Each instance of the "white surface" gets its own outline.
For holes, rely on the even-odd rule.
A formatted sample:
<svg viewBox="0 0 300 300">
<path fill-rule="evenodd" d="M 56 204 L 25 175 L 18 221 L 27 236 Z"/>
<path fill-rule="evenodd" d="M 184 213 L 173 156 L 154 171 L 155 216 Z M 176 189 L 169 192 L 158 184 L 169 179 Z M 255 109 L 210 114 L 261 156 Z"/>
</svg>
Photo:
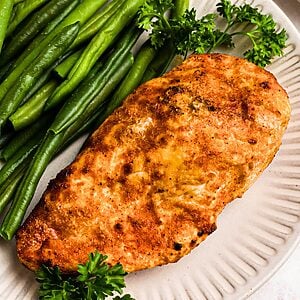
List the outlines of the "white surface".
<svg viewBox="0 0 300 300">
<path fill-rule="evenodd" d="M 300 47 L 297 33 L 287 18 L 268 0 L 258 0 L 254 2 L 260 4 L 266 12 L 271 12 L 278 21 L 288 29 L 290 38 L 286 56 L 276 61 L 270 68 L 290 94 L 293 111 L 293 115 L 280 152 L 272 164 L 263 174 L 255 184 L 245 195 L 243 199 L 239 199 L 228 205 L 218 220 L 218 230 L 190 254 L 177 263 L 129 275 L 127 279 L 128 291 L 133 293 L 137 300 L 152 299 L 177 300 L 192 299 L 238 299 L 247 297 L 271 276 L 295 247 L 299 238 L 300 226 L 300 109 Z M 22 299 L 35 299 L 35 285 L 32 274 L 23 268 L 17 261 L 13 244 L 1 240 L 0 245 L 0 298 L 9 300 Z M 290 260 L 271 280 L 250 298 L 251 300 L 272 299 L 282 299 L 287 300 L 300 299 L 294 292 L 292 285 L 285 285 L 289 280 L 286 272 L 294 272 L 298 274 L 299 270 L 294 260 L 289 267 Z M 34 200 L 38 200 L 48 181 L 57 171 L 71 160 L 75 153 L 76 145 L 65 155 L 61 156 L 53 162 L 42 180 Z M 213 10 L 217 1 L 203 1 L 195 0 L 201 11 Z M 292 256 L 299 262 L 299 251 Z"/>
</svg>

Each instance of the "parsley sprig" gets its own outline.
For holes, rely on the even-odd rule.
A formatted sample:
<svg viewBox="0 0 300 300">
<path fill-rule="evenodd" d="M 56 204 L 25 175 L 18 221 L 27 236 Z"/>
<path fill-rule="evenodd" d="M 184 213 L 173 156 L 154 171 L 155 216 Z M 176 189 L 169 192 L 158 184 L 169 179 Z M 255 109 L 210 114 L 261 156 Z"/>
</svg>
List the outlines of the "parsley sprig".
<svg viewBox="0 0 300 300">
<path fill-rule="evenodd" d="M 109 296 L 113 296 L 113 300 L 134 300 L 131 296 L 127 294 L 122 296 L 121 295 L 125 286 L 124 277 L 127 273 L 123 269 L 122 264 L 117 264 L 111 267 L 107 265 L 105 261 L 108 257 L 96 252 L 89 255 L 89 259 L 87 263 L 83 265 L 78 265 L 78 276 L 67 275 L 61 273 L 58 267 L 51 268 L 44 265 L 36 272 L 36 279 L 40 284 L 39 295 L 39 299 L 44 300 L 102 300 Z"/>
<path fill-rule="evenodd" d="M 247 50 L 244 54 L 245 58 L 263 67 L 271 63 L 271 59 L 275 56 L 281 56 L 283 53 L 282 49 L 285 48 L 287 37 L 286 31 L 283 29 L 278 32 L 276 30 L 277 25 L 271 15 L 265 15 L 259 12 L 258 8 L 254 8 L 247 4 L 240 6 L 233 5 L 229 0 L 221 0 L 221 2 L 217 4 L 217 11 L 227 22 L 227 26 L 223 33 L 229 36 L 231 40 L 234 35 L 244 35 L 248 37 L 252 44 L 252 49 Z M 252 26 L 249 31 L 233 31 L 234 26 L 242 24 Z"/>
<path fill-rule="evenodd" d="M 172 32 L 172 28 L 166 15 L 166 12 L 174 7 L 173 0 L 147 0 L 145 4 L 141 7 L 139 11 L 138 24 L 140 28 L 147 30 L 151 30 L 151 41 L 152 45 L 158 48 L 162 46 L 166 40 L 170 38 L 170 33 Z"/>
<path fill-rule="evenodd" d="M 251 47 L 244 53 L 244 57 L 256 64 L 263 67 L 270 64 L 272 58 L 276 56 L 281 56 L 285 47 L 287 36 L 286 31 L 283 29 L 277 32 L 277 25 L 271 15 L 262 14 L 257 8 L 253 7 L 248 4 L 244 4 L 240 6 L 232 4 L 230 0 L 221 0 L 217 5 L 217 13 L 208 14 L 197 20 L 195 9 L 187 10 L 181 18 L 171 19 L 166 18 L 167 11 L 173 7 L 172 1 L 168 0 L 148 0 L 145 5 L 140 11 L 138 21 L 140 27 L 149 31 L 151 42 L 154 48 L 159 48 L 168 40 L 173 42 L 177 54 L 186 56 L 189 52 L 202 53 L 208 53 L 213 51 L 220 47 L 234 48 L 234 37 L 240 35 L 247 36 L 251 42 Z M 240 25 L 244 25 L 245 31 L 239 31 Z M 223 26 L 219 28 L 220 20 L 225 24 L 225 29 Z"/>
</svg>

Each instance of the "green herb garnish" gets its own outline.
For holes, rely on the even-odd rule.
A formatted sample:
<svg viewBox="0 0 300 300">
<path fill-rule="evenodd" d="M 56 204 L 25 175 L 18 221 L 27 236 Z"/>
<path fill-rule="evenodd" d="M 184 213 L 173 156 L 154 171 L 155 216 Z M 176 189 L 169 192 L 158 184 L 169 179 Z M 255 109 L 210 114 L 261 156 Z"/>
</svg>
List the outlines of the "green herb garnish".
<svg viewBox="0 0 300 300">
<path fill-rule="evenodd" d="M 278 32 L 276 30 L 277 25 L 271 15 L 263 15 L 258 9 L 246 4 L 240 6 L 232 4 L 229 0 L 221 0 L 217 5 L 217 13 L 208 14 L 197 20 L 195 9 L 187 10 L 182 17 L 175 19 L 170 19 L 166 18 L 166 12 L 174 6 L 170 0 L 161 1 L 148 0 L 140 11 L 139 16 L 138 23 L 141 28 L 149 31 L 151 42 L 154 48 L 159 48 L 168 40 L 173 42 L 177 54 L 186 56 L 189 52 L 200 53 L 210 53 L 220 46 L 232 48 L 235 46 L 233 37 L 238 35 L 247 36 L 251 42 L 252 47 L 244 53 L 244 57 L 256 64 L 263 67 L 270 64 L 272 58 L 276 56 L 281 56 L 285 47 L 287 36 L 286 31 L 283 29 Z M 240 25 L 246 29 L 239 31 Z M 222 24 L 226 26 L 221 27 L 216 24 Z"/>
<path fill-rule="evenodd" d="M 231 38 L 236 35 L 246 35 L 250 40 L 253 47 L 244 53 L 245 58 L 254 63 L 263 67 L 271 63 L 271 59 L 275 56 L 280 56 L 283 54 L 282 49 L 285 48 L 287 37 L 286 31 L 283 29 L 277 33 L 276 30 L 277 25 L 271 15 L 265 15 L 259 12 L 258 8 L 252 8 L 249 4 L 245 4 L 240 7 L 232 4 L 229 0 L 222 0 L 217 6 L 217 11 L 227 22 L 227 26 L 223 34 L 228 36 Z M 234 31 L 234 26 L 239 24 L 252 25 L 249 30 L 241 31 Z"/>
<path fill-rule="evenodd" d="M 40 284 L 39 295 L 39 299 L 44 300 L 102 300 L 109 296 L 113 296 L 113 300 L 134 300 L 131 296 L 127 294 L 122 296 L 121 295 L 125 286 L 124 276 L 127 274 L 120 263 L 110 267 L 105 261 L 108 257 L 96 252 L 94 254 L 90 254 L 88 262 L 83 265 L 78 265 L 78 275 L 67 275 L 61 273 L 58 267 L 48 267 L 44 265 L 36 272 L 36 279 Z"/>
</svg>

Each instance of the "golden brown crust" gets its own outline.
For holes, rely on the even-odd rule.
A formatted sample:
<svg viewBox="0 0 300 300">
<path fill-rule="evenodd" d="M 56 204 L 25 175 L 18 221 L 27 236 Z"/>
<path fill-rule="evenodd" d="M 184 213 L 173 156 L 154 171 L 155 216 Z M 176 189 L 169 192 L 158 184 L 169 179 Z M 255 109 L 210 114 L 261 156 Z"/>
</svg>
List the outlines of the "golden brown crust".
<svg viewBox="0 0 300 300">
<path fill-rule="evenodd" d="M 73 272 L 78 264 L 86 261 L 88 254 L 96 249 L 109 257 L 110 264 L 121 262 L 126 270 L 130 272 L 176 261 L 195 247 L 215 229 L 216 218 L 227 203 L 242 195 L 273 158 L 281 143 L 281 138 L 289 120 L 290 110 L 287 94 L 270 73 L 242 59 L 227 55 L 212 54 L 208 55 L 193 55 L 182 64 L 162 77 L 149 81 L 138 88 L 89 138 L 83 150 L 71 165 L 59 173 L 56 179 L 51 181 L 42 199 L 17 234 L 17 248 L 20 261 L 33 271 L 42 263 L 57 265 L 65 272 Z"/>
</svg>

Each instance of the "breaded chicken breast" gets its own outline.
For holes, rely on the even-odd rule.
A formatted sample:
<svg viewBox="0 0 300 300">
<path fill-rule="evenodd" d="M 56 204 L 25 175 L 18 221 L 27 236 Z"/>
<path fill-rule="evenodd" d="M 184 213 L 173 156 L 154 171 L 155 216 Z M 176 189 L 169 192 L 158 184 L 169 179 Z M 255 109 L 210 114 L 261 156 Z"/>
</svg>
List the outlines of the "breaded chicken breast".
<svg viewBox="0 0 300 300">
<path fill-rule="evenodd" d="M 243 194 L 272 160 L 279 147 L 290 116 L 290 108 L 287 94 L 269 72 L 243 59 L 223 54 L 191 55 L 179 66 L 162 77 L 154 79 L 140 86 L 125 101 L 90 137 L 74 162 L 62 171 L 50 183 L 42 198 L 17 234 L 17 250 L 20 261 L 31 270 L 36 270 L 41 264 L 58 265 L 64 273 L 77 270 L 77 264 L 86 262 L 90 253 L 96 250 L 107 255 L 109 264 L 122 263 L 126 271 L 131 272 L 174 262 L 187 254 L 216 229 L 216 220 L 226 204 Z"/>
</svg>

